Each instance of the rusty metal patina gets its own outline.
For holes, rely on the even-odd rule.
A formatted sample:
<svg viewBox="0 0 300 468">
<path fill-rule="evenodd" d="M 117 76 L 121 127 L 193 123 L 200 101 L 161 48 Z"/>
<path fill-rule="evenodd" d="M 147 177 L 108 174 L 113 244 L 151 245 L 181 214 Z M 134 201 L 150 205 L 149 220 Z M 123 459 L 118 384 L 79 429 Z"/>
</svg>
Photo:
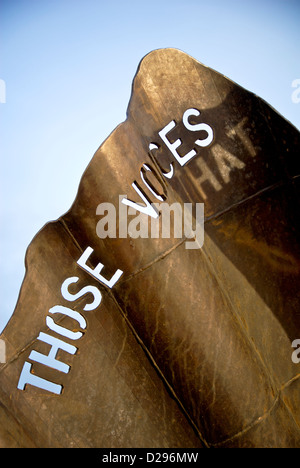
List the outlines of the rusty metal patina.
<svg viewBox="0 0 300 468">
<path fill-rule="evenodd" d="M 263 100 L 182 52 L 174 49 L 162 49 L 150 53 L 141 62 L 134 80 L 126 121 L 120 124 L 96 152 L 82 178 L 77 196 L 70 210 L 57 221 L 47 224 L 32 241 L 26 255 L 26 274 L 15 311 L 1 338 L 5 344 L 6 362 L 0 364 L 0 447 L 190 447 L 300 447 L 300 364 L 292 356 L 292 343 L 300 337 L 300 318 L 299 275 L 300 269 L 299 214 L 300 135 L 298 131 Z M 204 245 L 200 248 L 186 248 L 184 238 L 98 238 L 96 209 L 102 202 L 119 206 L 121 194 L 136 203 L 141 202 L 141 192 L 150 205 L 159 196 L 168 203 L 205 203 Z M 55 366 L 51 368 L 46 364 L 50 352 Z"/>
</svg>

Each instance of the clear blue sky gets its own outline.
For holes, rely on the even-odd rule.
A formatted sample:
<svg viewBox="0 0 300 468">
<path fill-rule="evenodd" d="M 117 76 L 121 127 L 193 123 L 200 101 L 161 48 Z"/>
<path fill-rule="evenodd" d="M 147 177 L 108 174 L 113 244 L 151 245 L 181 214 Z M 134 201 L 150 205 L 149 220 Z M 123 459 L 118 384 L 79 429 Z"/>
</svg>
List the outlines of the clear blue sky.
<svg viewBox="0 0 300 468">
<path fill-rule="evenodd" d="M 0 199 L 0 332 L 14 310 L 24 273 L 24 258 L 26 249 L 35 234 L 46 222 L 56 219 L 69 209 L 76 195 L 81 176 L 97 148 L 115 127 L 125 119 L 132 83 L 139 61 L 151 50 L 166 47 L 174 47 L 180 49 L 262 97 L 300 129 L 300 105 L 292 102 L 292 82 L 300 77 L 300 0 L 171 0 L 131 1 L 123 0 L 0 0 L 0 78 L 6 83 L 6 102 L 0 104 L 0 140 L 1 144 Z"/>
</svg>

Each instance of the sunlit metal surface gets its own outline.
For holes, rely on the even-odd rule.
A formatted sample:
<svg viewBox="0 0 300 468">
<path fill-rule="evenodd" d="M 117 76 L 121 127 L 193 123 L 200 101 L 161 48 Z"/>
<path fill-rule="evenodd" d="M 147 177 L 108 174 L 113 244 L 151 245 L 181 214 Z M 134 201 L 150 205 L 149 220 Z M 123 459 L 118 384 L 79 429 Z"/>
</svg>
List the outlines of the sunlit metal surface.
<svg viewBox="0 0 300 468">
<path fill-rule="evenodd" d="M 76 199 L 68 213 L 43 228 L 29 246 L 26 257 L 27 269 L 16 310 L 0 338 L 5 345 L 6 363 L 0 363 L 0 446 L 101 447 L 300 447 L 300 364 L 292 344 L 300 340 L 299 151 L 299 132 L 264 101 L 179 50 L 163 49 L 151 53 L 142 60 L 134 80 L 127 120 L 116 128 L 95 154 L 82 178 Z M 205 203 L 204 243 L 202 248 L 186 248 L 185 238 L 100 238 L 97 234 L 97 206 L 108 201 L 118 208 L 121 194 L 126 194 L 125 207 L 129 200 L 146 218 L 157 217 L 151 203 L 163 200 L 169 203 Z"/>
</svg>

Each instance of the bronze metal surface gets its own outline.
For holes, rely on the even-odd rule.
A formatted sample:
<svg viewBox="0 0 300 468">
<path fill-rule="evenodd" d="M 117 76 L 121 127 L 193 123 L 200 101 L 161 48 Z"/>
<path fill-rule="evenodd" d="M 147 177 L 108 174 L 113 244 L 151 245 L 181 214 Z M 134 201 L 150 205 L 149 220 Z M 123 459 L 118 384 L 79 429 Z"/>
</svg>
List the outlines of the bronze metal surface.
<svg viewBox="0 0 300 468">
<path fill-rule="evenodd" d="M 32 241 L 26 255 L 26 274 L 15 311 L 1 338 L 6 343 L 6 363 L 0 364 L 0 446 L 49 447 L 300 447 L 300 365 L 292 361 L 292 342 L 300 337 L 300 306 L 299 283 L 300 261 L 299 225 L 299 132 L 264 101 L 182 52 L 174 49 L 162 49 L 149 54 L 141 62 L 134 80 L 126 121 L 120 124 L 96 152 L 82 178 L 77 196 L 70 210 L 55 222 L 47 224 Z M 97 234 L 97 208 L 100 203 L 120 204 L 120 194 L 136 202 L 141 201 L 132 184 L 137 182 L 151 202 L 158 202 L 140 176 L 145 163 L 151 168 L 150 186 L 170 204 L 204 203 L 205 215 L 203 248 L 187 249 L 185 238 L 100 238 Z M 71 367 L 66 374 L 30 359 L 32 351 L 48 355 L 50 346 L 37 338 L 41 332 L 57 337 L 45 322 L 49 312 L 56 305 L 69 307 L 85 319 L 86 325 L 79 340 L 62 339 L 77 348 L 74 356 L 60 349 L 56 359 Z M 62 294 L 61 287 L 66 278 L 80 278 L 69 290 L 73 295 L 86 286 L 93 286 L 103 294 L 101 304 L 93 311 L 83 310 L 93 295 L 83 295 L 70 304 Z M 63 386 L 59 395 L 28 384 L 24 390 L 16 388 L 25 362 L 30 363 L 33 374 Z M 124 273 L 110 289 L 76 263 L 89 245 L 93 250 L 89 265 L 93 271 L 99 262 L 104 263 L 103 276 L 110 279 L 118 268 Z M 56 323 L 73 333 L 80 331 L 74 318 L 56 313 Z M 207 135 L 204 130 L 192 131 L 201 122 L 213 128 L 213 140 L 206 146 L 195 145 L 196 138 L 203 142 Z M 175 126 L 166 134 L 170 146 L 180 138 L 176 159 L 160 133 L 172 120 Z M 197 109 L 200 115 L 191 114 L 187 124 L 182 118 L 188 109 Z M 194 148 L 195 154 L 185 165 L 178 161 Z M 174 173 L 171 178 L 164 177 L 172 164 Z"/>
</svg>

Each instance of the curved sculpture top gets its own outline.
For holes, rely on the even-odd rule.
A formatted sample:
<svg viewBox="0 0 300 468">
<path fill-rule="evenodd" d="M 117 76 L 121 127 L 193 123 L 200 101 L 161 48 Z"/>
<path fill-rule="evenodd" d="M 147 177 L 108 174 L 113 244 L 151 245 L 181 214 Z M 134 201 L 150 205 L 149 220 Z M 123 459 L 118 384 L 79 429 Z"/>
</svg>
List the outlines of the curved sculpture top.
<svg viewBox="0 0 300 468">
<path fill-rule="evenodd" d="M 264 101 L 179 50 L 163 49 L 149 53 L 141 62 L 134 80 L 126 121 L 118 126 L 96 152 L 82 178 L 77 196 L 70 210 L 56 221 L 46 225 L 31 242 L 26 255 L 26 274 L 15 311 L 1 338 L 6 350 L 6 362 L 0 364 L 0 445 L 30 447 L 296 447 L 300 445 L 300 365 L 292 346 L 300 340 L 299 295 L 300 247 L 299 238 L 299 132 Z M 185 230 L 169 236 L 154 235 L 150 223 L 160 221 L 168 209 L 188 209 L 195 222 L 194 238 Z M 200 214 L 204 203 L 204 237 Z"/>
</svg>

